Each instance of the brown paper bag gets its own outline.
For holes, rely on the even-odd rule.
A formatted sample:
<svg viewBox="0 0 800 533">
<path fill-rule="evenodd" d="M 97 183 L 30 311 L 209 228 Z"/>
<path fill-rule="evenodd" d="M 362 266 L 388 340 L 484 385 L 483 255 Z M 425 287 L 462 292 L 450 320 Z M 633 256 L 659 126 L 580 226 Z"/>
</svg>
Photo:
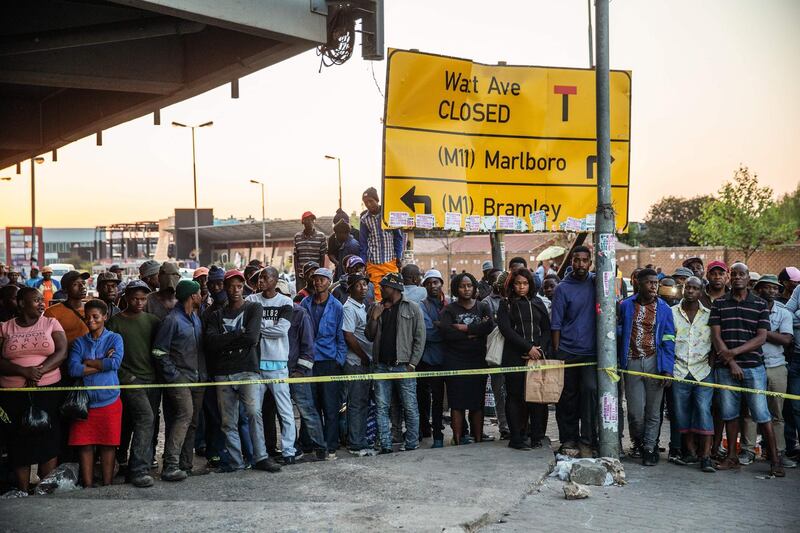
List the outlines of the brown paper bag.
<svg viewBox="0 0 800 533">
<path fill-rule="evenodd" d="M 561 368 L 554 368 L 543 370 L 536 370 L 527 372 L 526 383 L 526 401 L 534 403 L 557 403 L 560 398 L 564 382 L 564 370 L 563 366 L 564 362 L 560 360 L 549 360 L 545 359 L 536 361 L 528 360 L 528 366 L 552 366 L 557 365 Z"/>
</svg>

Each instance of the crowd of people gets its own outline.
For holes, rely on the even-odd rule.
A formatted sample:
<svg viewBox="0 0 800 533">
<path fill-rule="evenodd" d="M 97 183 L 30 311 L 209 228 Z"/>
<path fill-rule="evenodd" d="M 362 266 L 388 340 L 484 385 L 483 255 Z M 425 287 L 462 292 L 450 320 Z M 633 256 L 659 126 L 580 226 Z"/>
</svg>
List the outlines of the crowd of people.
<svg viewBox="0 0 800 533">
<path fill-rule="evenodd" d="M 162 481 L 177 482 L 212 469 L 225 472 L 253 469 L 275 473 L 302 460 L 335 460 L 340 449 L 359 457 L 482 442 L 491 438 L 484 431 L 487 386 L 492 389 L 500 438 L 520 451 L 549 446 L 549 405 L 526 401 L 526 372 L 342 381 L 335 376 L 487 368 L 487 344 L 502 339 L 501 367 L 517 367 L 548 358 L 574 363 L 596 363 L 596 295 L 591 249 L 581 245 L 571 249 L 563 274 L 513 257 L 505 270 L 485 262 L 480 281 L 468 272 L 452 275 L 448 285 L 439 270 L 421 271 L 415 264 L 402 265 L 403 233 L 382 228 L 378 193 L 370 187 L 362 196 L 366 207 L 356 231 L 346 215 L 338 212 L 330 238 L 315 229 L 313 213 L 305 212 L 294 244 L 295 288 L 273 267 L 252 260 L 242 271 L 214 265 L 195 269 L 192 280 L 182 279 L 176 264 L 149 260 L 140 265 L 140 278 L 124 282 L 116 271 L 97 276 L 98 297 L 87 301 L 86 273 L 70 270 L 54 285 L 46 273 L 35 286 L 22 285 L 0 272 L 0 405 L 8 417 L 3 433 L 12 486 L 29 492 L 32 464 L 42 479 L 61 462 L 78 461 L 82 485 L 110 484 L 118 468 L 135 487 L 152 487 L 158 466 Z M 626 420 L 632 447 L 624 453 L 650 466 L 660 461 L 662 424 L 669 423 L 668 460 L 678 465 L 698 465 L 702 471 L 735 470 L 753 462 L 762 447 L 774 477 L 797 465 L 800 402 L 702 385 L 712 383 L 800 394 L 800 343 L 800 270 L 794 267 L 753 279 L 746 265 L 690 258 L 670 277 L 649 267 L 632 272 L 633 295 L 618 298 L 618 368 L 653 375 L 624 374 L 620 383 L 619 422 Z M 560 453 L 588 458 L 598 454 L 597 367 L 585 365 L 565 367 L 561 396 L 555 408 Z M 109 388 L 88 391 L 88 416 L 73 419 L 62 414 L 65 394 L 47 388 L 74 384 Z M 256 380 L 319 376 L 314 383 L 260 383 Z M 46 427 L 32 428 L 28 419 L 32 410 L 47 418 Z M 26 386 L 39 387 L 34 394 L 1 390 Z M 163 455 L 155 455 L 163 422 Z M 197 468 L 195 454 L 206 457 L 207 466 Z M 448 420 L 453 434 L 446 444 L 444 430 Z M 181 386 L 218 381 L 218 386 Z M 116 389 L 119 384 L 144 387 Z"/>
</svg>

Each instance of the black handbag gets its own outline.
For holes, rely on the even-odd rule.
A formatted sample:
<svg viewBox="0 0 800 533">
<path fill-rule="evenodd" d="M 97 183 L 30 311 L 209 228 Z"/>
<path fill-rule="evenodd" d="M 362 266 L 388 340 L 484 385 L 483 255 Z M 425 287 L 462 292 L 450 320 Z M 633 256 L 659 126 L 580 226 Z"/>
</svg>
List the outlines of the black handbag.
<svg viewBox="0 0 800 533">
<path fill-rule="evenodd" d="M 61 415 L 70 420 L 87 420 L 89 409 L 89 398 L 87 390 L 72 390 L 67 393 L 65 400 L 60 409 Z M 84 381 L 78 378 L 72 386 L 82 386 Z"/>
<path fill-rule="evenodd" d="M 23 414 L 20 426 L 23 432 L 29 434 L 34 434 L 49 430 L 51 426 L 48 413 L 35 405 L 32 394 L 28 392 L 29 402 L 29 406 Z"/>
</svg>

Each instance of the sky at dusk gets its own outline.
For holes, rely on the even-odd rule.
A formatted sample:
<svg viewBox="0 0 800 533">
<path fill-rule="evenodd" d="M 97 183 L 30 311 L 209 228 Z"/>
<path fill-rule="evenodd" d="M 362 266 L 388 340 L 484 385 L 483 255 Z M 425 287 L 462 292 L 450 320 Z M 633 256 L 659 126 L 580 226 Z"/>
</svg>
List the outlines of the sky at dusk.
<svg viewBox="0 0 800 533">
<path fill-rule="evenodd" d="M 347 65 L 319 70 L 319 59 L 313 50 L 241 79 L 239 100 L 232 100 L 226 86 L 162 110 L 162 126 L 153 126 L 150 115 L 103 132 L 103 147 L 97 147 L 93 136 L 59 149 L 58 160 L 37 166 L 37 225 L 48 227 L 80 227 L 165 218 L 177 207 L 192 207 L 191 132 L 168 126 L 173 121 L 195 124 L 213 120 L 215 126 L 197 131 L 199 207 L 213 207 L 217 217 L 261 217 L 260 191 L 249 179 L 265 180 L 267 218 L 297 218 L 309 208 L 318 215 L 333 215 L 337 206 L 337 168 L 324 154 L 342 157 L 344 205 L 346 211 L 361 210 L 360 194 L 368 186 L 380 187 L 382 144 L 383 89 L 385 84 L 385 62 L 363 62 L 359 47 Z M 800 162 L 800 32 L 800 3 L 796 0 L 718 0 L 690 1 L 612 0 L 611 5 L 611 68 L 633 71 L 630 220 L 642 220 L 650 205 L 666 195 L 696 196 L 715 192 L 740 164 L 747 165 L 780 195 L 797 187 Z M 494 2 L 460 1 L 386 0 L 386 46 L 468 58 L 481 62 L 573 67 L 588 67 L 586 0 Z M 27 164 L 17 176 L 14 167 L 0 170 L 13 181 L 0 183 L 0 226 L 30 225 L 30 184 Z"/>
</svg>

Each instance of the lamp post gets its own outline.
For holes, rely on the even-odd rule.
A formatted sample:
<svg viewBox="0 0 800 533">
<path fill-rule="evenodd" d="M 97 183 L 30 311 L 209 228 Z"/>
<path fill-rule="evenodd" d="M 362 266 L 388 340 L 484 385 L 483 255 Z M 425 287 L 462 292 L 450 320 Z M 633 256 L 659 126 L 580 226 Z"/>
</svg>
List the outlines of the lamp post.
<svg viewBox="0 0 800 533">
<path fill-rule="evenodd" d="M 194 189 L 194 229 L 196 261 L 199 265 L 200 255 L 198 221 L 197 184 L 196 165 L 195 128 L 209 127 L 213 125 L 213 121 L 209 121 L 195 126 L 188 126 L 179 122 L 173 121 L 172 124 L 174 127 L 187 128 L 191 128 L 192 140 L 193 177 Z"/>
<path fill-rule="evenodd" d="M 264 254 L 266 254 L 266 236 L 265 213 L 265 188 L 264 183 L 254 179 L 250 179 L 250 183 L 260 185 L 262 194 L 262 249 Z"/>
<path fill-rule="evenodd" d="M 33 157 L 30 159 L 31 175 L 31 234 L 31 257 L 30 266 L 33 267 L 34 263 L 38 262 L 35 216 L 35 165 L 44 163 L 44 157 Z"/>
<path fill-rule="evenodd" d="M 341 158 L 335 156 L 329 155 L 325 155 L 324 158 L 332 160 L 336 160 L 338 164 L 338 189 L 339 209 L 343 208 L 342 207 L 342 183 L 341 162 Z"/>
</svg>

